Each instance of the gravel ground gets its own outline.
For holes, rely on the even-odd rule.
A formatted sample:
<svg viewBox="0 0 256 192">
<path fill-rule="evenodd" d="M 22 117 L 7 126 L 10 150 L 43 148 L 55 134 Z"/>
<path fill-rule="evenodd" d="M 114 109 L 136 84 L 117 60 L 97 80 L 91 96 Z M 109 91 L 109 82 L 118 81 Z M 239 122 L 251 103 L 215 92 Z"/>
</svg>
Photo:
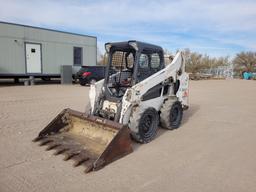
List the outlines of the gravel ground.
<svg viewBox="0 0 256 192">
<path fill-rule="evenodd" d="M 83 167 L 72 168 L 73 161 L 65 162 L 62 155 L 54 156 L 52 151 L 45 151 L 45 147 L 38 147 L 38 144 L 30 142 L 45 125 L 63 109 L 68 107 L 82 112 L 88 100 L 88 87 L 82 87 L 78 85 L 67 86 L 57 85 L 41 85 L 29 87 L 17 86 L 0 87 L 0 192 L 35 191 L 45 192 L 54 191 L 93 191 L 167 191 L 196 192 L 200 191 L 229 192 L 256 192 L 256 81 L 232 80 L 208 80 L 206 81 L 191 81 L 190 86 L 190 109 L 185 112 L 182 126 L 175 131 L 160 130 L 158 136 L 153 142 L 144 145 L 134 144 L 135 151 L 129 155 L 107 166 L 102 170 L 88 174 L 83 174 Z"/>
</svg>

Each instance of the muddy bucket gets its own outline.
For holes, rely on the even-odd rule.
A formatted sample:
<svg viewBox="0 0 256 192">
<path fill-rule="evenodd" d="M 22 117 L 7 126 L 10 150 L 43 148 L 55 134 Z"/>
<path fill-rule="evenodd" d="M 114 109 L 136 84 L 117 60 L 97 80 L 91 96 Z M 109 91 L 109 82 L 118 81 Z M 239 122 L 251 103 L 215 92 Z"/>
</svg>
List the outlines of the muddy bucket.
<svg viewBox="0 0 256 192">
<path fill-rule="evenodd" d="M 55 155 L 64 154 L 65 156 L 64 160 L 72 159 L 75 161 L 74 166 L 84 165 L 86 167 L 85 172 L 89 172 L 93 170 L 97 170 L 114 161 L 132 152 L 132 149 L 130 136 L 130 132 L 127 126 L 102 118 L 89 115 L 69 109 L 65 109 L 39 133 L 38 137 L 33 140 L 36 142 L 40 142 L 40 145 L 47 145 L 47 150 L 55 149 Z"/>
</svg>

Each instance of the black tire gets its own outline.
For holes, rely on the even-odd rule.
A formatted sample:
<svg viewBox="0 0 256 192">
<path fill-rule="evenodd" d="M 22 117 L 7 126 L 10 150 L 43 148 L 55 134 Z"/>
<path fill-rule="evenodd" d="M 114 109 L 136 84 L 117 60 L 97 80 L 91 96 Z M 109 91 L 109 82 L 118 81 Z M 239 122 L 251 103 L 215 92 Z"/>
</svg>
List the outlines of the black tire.
<svg viewBox="0 0 256 192">
<path fill-rule="evenodd" d="M 154 108 L 150 107 L 151 108 L 147 108 L 144 112 L 140 112 L 139 108 L 134 109 L 132 115 L 130 118 L 129 126 L 131 130 L 131 134 L 133 139 L 138 142 L 143 143 L 147 143 L 153 140 L 155 137 L 157 133 L 159 122 L 159 115 L 157 111 Z"/>
<path fill-rule="evenodd" d="M 83 81 L 79 80 L 79 84 L 82 86 L 85 86 L 87 84 Z"/>
<path fill-rule="evenodd" d="M 160 122 L 162 127 L 170 130 L 175 129 L 177 129 L 180 125 L 182 120 L 183 114 L 183 109 L 181 103 L 175 99 L 167 99 L 163 104 L 162 109 L 161 107 Z"/>
<path fill-rule="evenodd" d="M 79 82 L 79 79 L 74 77 L 73 80 L 74 85 L 75 84 Z"/>
</svg>

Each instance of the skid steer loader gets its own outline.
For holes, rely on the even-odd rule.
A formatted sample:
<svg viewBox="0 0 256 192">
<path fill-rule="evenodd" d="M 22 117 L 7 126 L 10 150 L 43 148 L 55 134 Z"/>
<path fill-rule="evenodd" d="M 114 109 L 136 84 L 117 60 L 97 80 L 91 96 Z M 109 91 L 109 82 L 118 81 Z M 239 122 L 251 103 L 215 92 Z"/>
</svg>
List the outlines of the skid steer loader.
<svg viewBox="0 0 256 192">
<path fill-rule="evenodd" d="M 39 141 L 41 145 L 48 145 L 47 150 L 54 149 L 56 150 L 55 154 L 65 154 L 64 160 L 72 159 L 75 160 L 75 166 L 83 164 L 86 168 L 86 172 L 99 169 L 107 164 L 132 152 L 131 138 L 140 143 L 148 143 L 156 136 L 159 125 L 167 129 L 174 129 L 180 126 L 184 109 L 188 109 L 188 76 L 185 72 L 185 62 L 181 51 L 177 53 L 170 64 L 165 65 L 163 49 L 158 46 L 137 41 L 127 41 L 129 42 L 106 43 L 105 48 L 108 55 L 108 64 L 106 70 L 105 79 L 99 81 L 91 85 L 89 93 L 89 106 L 86 107 L 86 112 L 82 113 L 69 109 L 65 109 L 40 132 L 38 136 L 34 141 Z"/>
</svg>

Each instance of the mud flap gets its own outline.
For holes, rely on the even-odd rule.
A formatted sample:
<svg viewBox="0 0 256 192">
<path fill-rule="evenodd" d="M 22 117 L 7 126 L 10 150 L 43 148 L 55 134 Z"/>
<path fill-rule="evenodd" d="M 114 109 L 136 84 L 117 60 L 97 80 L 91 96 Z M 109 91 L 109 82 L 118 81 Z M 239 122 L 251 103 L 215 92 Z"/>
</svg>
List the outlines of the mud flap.
<svg viewBox="0 0 256 192">
<path fill-rule="evenodd" d="M 74 166 L 84 165 L 86 167 L 85 172 L 89 172 L 93 170 L 97 170 L 114 161 L 132 152 L 133 151 L 130 136 L 130 131 L 128 127 L 118 123 L 102 118 L 89 115 L 69 109 L 64 109 L 61 113 L 46 126 L 33 141 L 40 142 L 40 145 L 47 145 L 46 151 L 47 150 L 55 149 L 55 155 L 61 154 L 65 154 L 64 160 L 72 159 L 75 161 Z"/>
</svg>

